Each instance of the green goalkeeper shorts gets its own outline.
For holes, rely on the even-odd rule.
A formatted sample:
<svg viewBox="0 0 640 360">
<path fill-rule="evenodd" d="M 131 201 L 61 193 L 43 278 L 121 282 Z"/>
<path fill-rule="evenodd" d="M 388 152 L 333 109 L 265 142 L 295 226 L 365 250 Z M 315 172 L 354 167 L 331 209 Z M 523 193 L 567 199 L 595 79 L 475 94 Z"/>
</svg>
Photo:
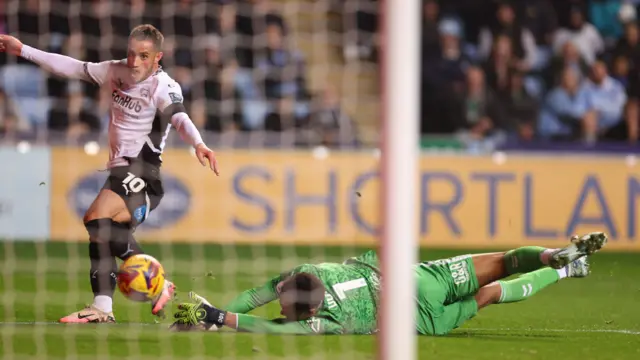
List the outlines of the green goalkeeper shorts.
<svg viewBox="0 0 640 360">
<path fill-rule="evenodd" d="M 415 269 L 417 277 L 417 304 L 418 308 L 416 321 L 417 331 L 424 335 L 443 335 L 448 333 L 476 315 L 478 308 L 474 296 L 479 287 L 474 266 L 469 254 L 452 258 L 426 262 L 417 265 Z"/>
</svg>

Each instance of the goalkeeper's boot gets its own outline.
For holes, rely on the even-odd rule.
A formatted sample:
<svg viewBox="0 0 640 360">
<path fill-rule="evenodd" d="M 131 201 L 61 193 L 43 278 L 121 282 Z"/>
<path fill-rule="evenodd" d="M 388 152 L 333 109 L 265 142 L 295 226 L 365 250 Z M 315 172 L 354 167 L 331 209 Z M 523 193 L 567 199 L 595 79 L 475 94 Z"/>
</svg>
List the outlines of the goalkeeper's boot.
<svg viewBox="0 0 640 360">
<path fill-rule="evenodd" d="M 571 244 L 552 253 L 549 262 L 550 266 L 555 269 L 560 269 L 568 265 L 574 261 L 585 256 L 593 254 L 602 248 L 607 243 L 608 239 L 606 234 L 602 232 L 593 232 L 580 237 L 575 234 L 571 239 Z"/>
<path fill-rule="evenodd" d="M 575 260 L 566 266 L 567 276 L 577 278 L 584 277 L 588 276 L 590 272 L 589 265 L 588 261 L 586 256 Z"/>
<path fill-rule="evenodd" d="M 60 319 L 59 322 L 64 323 L 116 323 L 115 318 L 112 312 L 109 313 L 101 311 L 92 305 L 90 305 L 79 311 L 73 313 Z"/>
<path fill-rule="evenodd" d="M 164 287 L 162 291 L 158 297 L 152 301 L 152 314 L 163 318 L 165 317 L 164 308 L 168 302 L 172 300 L 174 296 L 176 287 L 171 281 L 165 280 Z"/>
</svg>

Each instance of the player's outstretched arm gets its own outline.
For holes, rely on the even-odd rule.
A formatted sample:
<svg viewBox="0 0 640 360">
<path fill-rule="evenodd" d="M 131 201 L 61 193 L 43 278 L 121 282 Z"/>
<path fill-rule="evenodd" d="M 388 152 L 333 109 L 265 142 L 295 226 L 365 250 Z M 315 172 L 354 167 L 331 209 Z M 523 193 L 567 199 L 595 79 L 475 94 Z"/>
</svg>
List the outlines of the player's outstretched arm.
<svg viewBox="0 0 640 360">
<path fill-rule="evenodd" d="M 16 56 L 20 56 L 35 63 L 45 70 L 49 72 L 64 78 L 82 80 L 95 82 L 89 75 L 85 65 L 86 63 L 67 56 L 42 51 L 24 44 L 15 37 L 8 35 L 0 35 L 0 52 L 6 52 Z"/>
<path fill-rule="evenodd" d="M 326 333 L 321 325 L 322 319 L 313 319 L 302 321 L 285 322 L 281 323 L 274 321 L 251 315 L 230 313 L 226 313 L 224 326 L 241 331 L 255 333 L 280 334 L 289 335 L 309 335 Z"/>
<path fill-rule="evenodd" d="M 193 293 L 188 294 L 194 302 L 192 303 L 183 303 L 178 306 L 179 311 L 174 314 L 175 321 L 171 327 L 179 331 L 189 330 L 193 329 L 216 330 L 224 326 L 243 332 L 279 334 L 295 334 L 302 335 L 332 333 L 341 333 L 340 326 L 324 319 L 316 318 L 301 321 L 279 322 L 245 314 L 239 314 L 219 309 L 208 302 L 203 298 Z"/>
<path fill-rule="evenodd" d="M 280 275 L 270 280 L 262 286 L 257 287 L 244 291 L 241 293 L 224 307 L 225 310 L 234 313 L 245 314 L 257 308 L 277 299 L 277 292 L 276 287 L 280 280 Z"/>
<path fill-rule="evenodd" d="M 254 309 L 267 304 L 277 299 L 279 292 L 279 287 L 291 274 L 299 272 L 312 272 L 314 271 L 313 267 L 310 268 L 308 264 L 303 264 L 287 272 L 281 274 L 270 279 L 263 285 L 242 292 L 226 305 L 223 309 L 230 312 L 242 314 L 246 314 Z"/>
</svg>

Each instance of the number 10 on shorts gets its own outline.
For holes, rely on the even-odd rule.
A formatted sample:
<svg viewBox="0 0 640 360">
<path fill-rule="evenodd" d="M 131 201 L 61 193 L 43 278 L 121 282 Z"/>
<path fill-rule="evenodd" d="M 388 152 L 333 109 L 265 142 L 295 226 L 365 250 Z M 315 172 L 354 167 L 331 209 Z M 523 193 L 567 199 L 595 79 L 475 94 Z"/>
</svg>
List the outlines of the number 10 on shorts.
<svg viewBox="0 0 640 360">
<path fill-rule="evenodd" d="M 125 189 L 127 196 L 130 192 L 137 193 L 144 189 L 146 185 L 146 183 L 140 178 L 130 172 L 127 172 L 128 176 L 122 181 L 122 184 Z"/>
</svg>

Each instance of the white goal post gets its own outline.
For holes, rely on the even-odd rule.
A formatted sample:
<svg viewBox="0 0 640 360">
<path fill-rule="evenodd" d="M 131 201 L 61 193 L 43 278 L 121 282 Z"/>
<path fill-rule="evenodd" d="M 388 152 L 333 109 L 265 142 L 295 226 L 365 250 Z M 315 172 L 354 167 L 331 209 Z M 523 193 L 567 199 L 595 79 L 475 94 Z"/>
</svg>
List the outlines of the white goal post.
<svg viewBox="0 0 640 360">
<path fill-rule="evenodd" d="M 419 57 L 420 23 L 421 13 L 419 0 L 383 0 L 380 10 L 382 44 L 381 63 L 382 78 L 381 91 L 383 96 L 381 185 L 382 193 L 381 211 L 382 215 L 382 290 L 380 325 L 379 359 L 416 359 L 416 334 L 414 322 L 415 304 L 415 279 L 411 268 L 417 259 L 417 223 L 415 215 L 419 137 L 419 80 L 420 76 Z"/>
</svg>

